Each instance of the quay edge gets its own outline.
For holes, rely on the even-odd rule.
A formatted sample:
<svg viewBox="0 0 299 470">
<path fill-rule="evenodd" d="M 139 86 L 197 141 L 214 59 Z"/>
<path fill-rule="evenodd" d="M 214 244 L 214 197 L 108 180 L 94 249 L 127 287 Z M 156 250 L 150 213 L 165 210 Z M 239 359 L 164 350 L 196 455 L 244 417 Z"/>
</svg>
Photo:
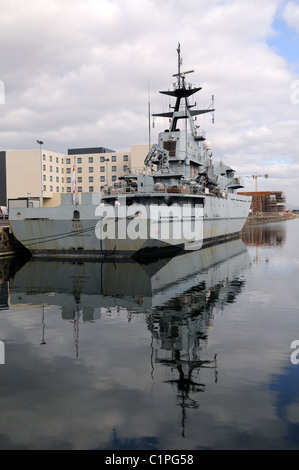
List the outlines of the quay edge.
<svg viewBox="0 0 299 470">
<path fill-rule="evenodd" d="M 291 220 L 299 217 L 299 214 L 289 213 L 288 214 L 278 215 L 259 215 L 249 216 L 246 221 L 245 226 L 248 225 L 258 224 L 271 223 L 289 220 Z"/>
<path fill-rule="evenodd" d="M 29 252 L 15 237 L 11 230 L 10 226 L 7 222 L 6 224 L 0 226 L 0 258 L 12 256 L 22 255 L 22 256 L 26 255 L 30 256 Z"/>
</svg>

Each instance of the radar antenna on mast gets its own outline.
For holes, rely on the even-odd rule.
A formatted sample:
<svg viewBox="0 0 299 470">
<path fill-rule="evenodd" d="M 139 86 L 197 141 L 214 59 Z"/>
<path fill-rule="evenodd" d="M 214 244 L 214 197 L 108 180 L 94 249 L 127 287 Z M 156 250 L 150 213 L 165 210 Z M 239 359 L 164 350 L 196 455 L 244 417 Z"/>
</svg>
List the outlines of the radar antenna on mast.
<svg viewBox="0 0 299 470">
<path fill-rule="evenodd" d="M 194 70 L 184 71 L 186 72 L 181 72 L 182 59 L 180 53 L 180 43 L 178 43 L 177 54 L 178 52 L 178 72 L 177 74 L 173 74 L 173 77 L 178 77 L 178 87 L 180 90 L 181 86 L 181 77 L 183 82 L 183 88 L 185 84 L 184 82 L 185 76 L 185 75 L 194 72 Z"/>
<path fill-rule="evenodd" d="M 180 69 L 182 64 L 182 60 L 180 54 L 180 43 L 178 43 L 177 54 L 178 52 L 178 72 L 177 77 L 178 75 L 178 79 L 179 89 L 180 87 Z"/>
</svg>

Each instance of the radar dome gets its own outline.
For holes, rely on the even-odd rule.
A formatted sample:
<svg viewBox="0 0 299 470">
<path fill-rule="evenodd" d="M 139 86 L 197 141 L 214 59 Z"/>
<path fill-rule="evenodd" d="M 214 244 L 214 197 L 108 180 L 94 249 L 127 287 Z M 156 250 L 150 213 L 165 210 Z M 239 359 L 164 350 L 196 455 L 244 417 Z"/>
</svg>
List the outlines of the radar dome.
<svg viewBox="0 0 299 470">
<path fill-rule="evenodd" d="M 211 147 L 212 145 L 210 141 L 205 141 L 203 145 L 205 150 L 211 150 Z"/>
</svg>

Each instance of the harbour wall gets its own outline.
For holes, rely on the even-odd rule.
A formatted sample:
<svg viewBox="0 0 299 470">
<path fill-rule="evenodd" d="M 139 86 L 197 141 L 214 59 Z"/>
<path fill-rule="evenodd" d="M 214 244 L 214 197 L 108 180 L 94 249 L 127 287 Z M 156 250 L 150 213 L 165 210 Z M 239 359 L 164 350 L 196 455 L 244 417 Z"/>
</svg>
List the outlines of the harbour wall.
<svg viewBox="0 0 299 470">
<path fill-rule="evenodd" d="M 8 225 L 4 225 L 0 226 L 0 258 L 2 257 L 20 255 L 28 253 L 27 249 L 17 240 L 16 239 L 11 231 L 10 226 Z"/>
<path fill-rule="evenodd" d="M 296 218 L 298 218 L 299 216 L 298 214 L 288 213 L 290 214 L 274 215 L 253 215 L 248 217 L 245 225 L 259 224 L 268 223 L 290 220 Z"/>
</svg>

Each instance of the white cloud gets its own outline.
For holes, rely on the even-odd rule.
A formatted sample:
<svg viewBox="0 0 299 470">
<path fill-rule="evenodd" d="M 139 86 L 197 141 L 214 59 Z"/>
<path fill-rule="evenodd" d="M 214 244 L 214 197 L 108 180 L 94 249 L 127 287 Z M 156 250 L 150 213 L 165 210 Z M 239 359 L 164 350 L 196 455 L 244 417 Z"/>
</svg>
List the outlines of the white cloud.
<svg viewBox="0 0 299 470">
<path fill-rule="evenodd" d="M 46 148 L 64 152 L 69 148 L 88 146 L 104 146 L 118 150 L 128 150 L 131 145 L 148 142 L 148 89 L 149 87 L 152 113 L 167 110 L 170 102 L 157 91 L 170 88 L 177 65 L 176 44 L 181 43 L 184 69 L 195 68 L 195 73 L 187 77 L 204 88 L 196 99 L 198 106 L 206 107 L 210 105 L 211 95 L 215 95 L 215 125 L 211 124 L 210 116 L 204 116 L 199 124 L 207 129 L 208 138 L 212 141 L 215 158 L 222 158 L 241 174 L 253 173 L 261 168 L 270 175 L 276 174 L 277 161 L 288 161 L 291 170 L 284 180 L 277 180 L 278 189 L 287 189 L 289 202 L 296 202 L 298 183 L 297 173 L 299 140 L 298 134 L 299 106 L 291 103 L 291 84 L 298 78 L 287 61 L 268 46 L 267 41 L 274 33 L 273 18 L 284 2 L 280 0 L 190 0 L 186 2 L 182 0 L 85 0 L 44 1 L 38 0 L 0 0 L 1 79 L 5 86 L 5 104 L 0 106 L 0 136 L 2 149 L 34 147 L 37 138 L 43 139 Z M 289 1 L 284 11 L 290 25 L 298 10 L 298 4 Z M 168 122 L 156 120 L 151 139 L 156 140 L 158 131 L 168 126 Z"/>
<path fill-rule="evenodd" d="M 299 32 L 299 4 L 293 1 L 289 1 L 291 2 L 288 2 L 283 12 L 283 17 L 284 19 L 290 27 L 294 29 L 298 32 Z"/>
</svg>

